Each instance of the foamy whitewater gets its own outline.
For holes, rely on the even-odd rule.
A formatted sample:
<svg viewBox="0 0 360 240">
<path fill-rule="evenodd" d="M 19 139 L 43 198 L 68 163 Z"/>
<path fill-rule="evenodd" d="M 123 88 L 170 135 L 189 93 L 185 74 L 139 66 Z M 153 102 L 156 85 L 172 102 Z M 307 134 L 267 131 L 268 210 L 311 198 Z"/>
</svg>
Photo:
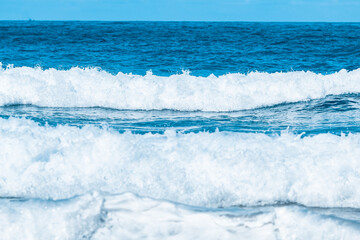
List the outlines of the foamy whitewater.
<svg viewBox="0 0 360 240">
<path fill-rule="evenodd" d="M 5 22 L 0 22 L 0 135 L 0 239 L 218 239 L 360 239 L 360 65 L 359 58 L 360 24 L 286 23 L 98 22 Z"/>
<path fill-rule="evenodd" d="M 317 207 L 348 207 L 359 208 L 360 189 L 356 187 L 360 184 L 360 163 L 358 159 L 360 152 L 360 134 L 353 134 L 338 136 L 330 134 L 322 134 L 304 138 L 285 132 L 278 136 L 268 136 L 264 134 L 232 133 L 225 132 L 180 134 L 170 130 L 162 134 L 133 134 L 129 132 L 120 134 L 109 129 L 101 129 L 87 126 L 80 128 L 64 126 L 52 127 L 41 127 L 32 121 L 23 119 L 1 120 L 0 136 L 2 140 L 0 147 L 2 172 L 0 176 L 0 195 L 4 197 L 36 198 L 57 200 L 70 198 L 90 192 L 120 193 L 125 192 L 197 206 L 216 207 L 228 207 L 240 205 L 249 206 L 290 202 Z"/>
</svg>

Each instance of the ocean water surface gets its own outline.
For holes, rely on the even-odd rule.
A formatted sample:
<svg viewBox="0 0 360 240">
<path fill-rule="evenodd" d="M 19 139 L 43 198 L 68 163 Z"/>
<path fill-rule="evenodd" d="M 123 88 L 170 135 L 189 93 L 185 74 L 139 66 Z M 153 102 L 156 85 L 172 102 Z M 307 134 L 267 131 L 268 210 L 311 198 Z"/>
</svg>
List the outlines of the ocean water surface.
<svg viewBox="0 0 360 240">
<path fill-rule="evenodd" d="M 0 21 L 0 239 L 311 239 L 358 239 L 360 233 L 360 23 L 257 23 L 235 22 L 86 22 Z"/>
</svg>

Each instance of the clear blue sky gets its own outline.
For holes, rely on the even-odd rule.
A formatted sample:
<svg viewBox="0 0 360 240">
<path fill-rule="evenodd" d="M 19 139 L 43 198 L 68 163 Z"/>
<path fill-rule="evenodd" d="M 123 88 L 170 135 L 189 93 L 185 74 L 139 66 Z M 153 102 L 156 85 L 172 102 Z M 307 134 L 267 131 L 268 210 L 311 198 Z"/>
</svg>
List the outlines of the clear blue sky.
<svg viewBox="0 0 360 240">
<path fill-rule="evenodd" d="M 30 19 L 41 20 L 142 20 L 209 21 L 341 21 L 360 22 L 360 0 L 0 0 L 0 20 L 26 20 Z"/>
</svg>

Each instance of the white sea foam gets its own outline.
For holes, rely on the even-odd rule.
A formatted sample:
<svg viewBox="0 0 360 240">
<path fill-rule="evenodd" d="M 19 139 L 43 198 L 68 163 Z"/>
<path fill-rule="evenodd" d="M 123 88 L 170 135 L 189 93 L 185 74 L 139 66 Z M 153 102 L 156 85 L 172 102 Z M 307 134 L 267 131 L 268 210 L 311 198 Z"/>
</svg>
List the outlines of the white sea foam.
<svg viewBox="0 0 360 240">
<path fill-rule="evenodd" d="M 221 206 L 271 204 L 278 201 L 299 203 L 310 206 L 333 207 L 360 207 L 360 134 L 352 134 L 340 136 L 324 134 L 304 138 L 288 133 L 283 133 L 279 136 L 268 136 L 264 134 L 229 133 L 224 132 L 189 134 L 182 134 L 168 131 L 164 134 L 150 134 L 140 135 L 127 132 L 123 134 L 110 130 L 87 126 L 80 128 L 65 126 L 52 127 L 39 125 L 29 120 L 11 118 L 7 120 L 0 119 L 0 196 L 52 199 L 64 199 L 77 195 L 95 191 L 114 193 L 129 192 L 158 199 L 165 199 L 192 205 L 216 207 Z"/>
<path fill-rule="evenodd" d="M 169 202 L 134 196 L 128 193 L 119 195 L 101 195 L 94 193 L 63 201 L 48 201 L 30 200 L 24 201 L 0 199 L 0 235 L 3 240 L 30 239 L 44 240 L 51 239 L 107 239 L 244 239 L 351 239 L 357 239 L 360 235 L 359 213 L 353 212 L 348 215 L 347 210 L 337 209 L 339 210 L 325 209 L 321 210 L 297 206 L 274 206 L 251 208 L 234 208 L 216 209 L 196 208 Z"/>
<path fill-rule="evenodd" d="M 144 110 L 155 109 L 195 110 L 212 111 L 227 111 L 256 108 L 262 106 L 267 106 L 287 102 L 295 102 L 324 97 L 330 94 L 360 93 L 360 69 L 349 72 L 345 70 L 336 73 L 325 75 L 310 72 L 264 73 L 254 72 L 247 74 L 228 74 L 217 77 L 213 75 L 206 77 L 196 77 L 186 73 L 167 77 L 155 76 L 149 72 L 144 76 L 119 73 L 115 75 L 96 69 L 87 69 L 73 68 L 69 70 L 63 70 L 22 67 L 14 67 L 4 68 L 0 67 L 0 105 L 17 104 L 32 104 L 40 106 L 61 107 L 91 107 L 96 106 L 120 109 L 140 109 Z"/>
</svg>

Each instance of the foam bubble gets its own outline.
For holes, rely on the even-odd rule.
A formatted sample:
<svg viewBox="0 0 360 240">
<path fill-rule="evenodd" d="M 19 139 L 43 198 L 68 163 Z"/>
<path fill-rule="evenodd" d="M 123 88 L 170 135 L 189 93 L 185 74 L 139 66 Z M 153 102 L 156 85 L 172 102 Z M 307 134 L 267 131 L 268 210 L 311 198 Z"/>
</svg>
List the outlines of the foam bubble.
<svg viewBox="0 0 360 240">
<path fill-rule="evenodd" d="M 272 105 L 287 102 L 295 102 L 324 97 L 330 94 L 360 93 L 360 69 L 349 72 L 345 70 L 336 73 L 325 75 L 302 71 L 282 73 L 266 73 L 254 72 L 247 74 L 228 74 L 217 77 L 213 75 L 206 77 L 198 77 L 185 73 L 166 77 L 156 76 L 149 72 L 144 76 L 119 73 L 115 75 L 96 69 L 87 69 L 73 68 L 69 70 L 63 70 L 22 67 L 11 67 L 7 68 L 0 68 L 0 105 L 19 104 L 32 104 L 40 106 L 59 107 L 91 107 L 95 106 L 122 109 L 140 109 L 144 110 L 155 109 L 193 110 L 212 111 L 231 111 Z"/>
<path fill-rule="evenodd" d="M 101 191 L 113 193 L 130 192 L 159 199 L 165 199 L 198 206 L 225 206 L 270 204 L 281 201 L 286 202 L 295 202 L 311 206 L 332 207 L 360 207 L 360 163 L 358 159 L 360 152 L 360 134 L 338 135 L 326 134 L 304 137 L 285 132 L 280 135 L 270 136 L 263 134 L 229 133 L 225 132 L 180 134 L 173 131 L 167 131 L 164 135 L 154 134 L 137 135 L 128 132 L 121 134 L 115 131 L 88 126 L 81 128 L 66 126 L 51 127 L 47 126 L 41 127 L 31 120 L 9 118 L 8 120 L 0 119 L 0 196 L 30 197 L 46 199 L 64 199 L 91 191 Z"/>
</svg>

